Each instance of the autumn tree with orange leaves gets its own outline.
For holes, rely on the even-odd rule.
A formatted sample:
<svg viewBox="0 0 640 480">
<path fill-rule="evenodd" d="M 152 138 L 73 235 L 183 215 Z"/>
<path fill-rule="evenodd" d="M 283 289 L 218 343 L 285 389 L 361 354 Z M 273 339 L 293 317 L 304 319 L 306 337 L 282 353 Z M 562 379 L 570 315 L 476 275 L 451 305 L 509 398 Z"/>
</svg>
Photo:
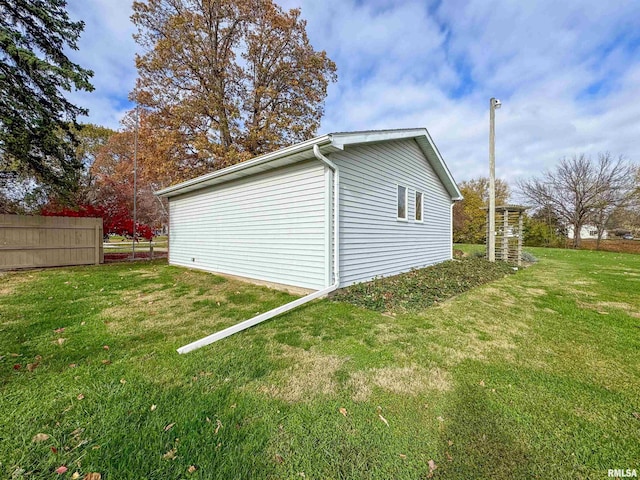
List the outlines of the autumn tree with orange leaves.
<svg viewBox="0 0 640 480">
<path fill-rule="evenodd" d="M 134 160 L 135 115 L 132 111 L 122 121 L 124 128 L 110 137 L 105 145 L 99 150 L 90 170 L 90 174 L 93 180 L 89 203 L 100 206 L 107 212 L 112 212 L 114 216 L 123 210 L 133 212 L 133 182 Z M 142 115 L 139 122 L 137 172 L 137 219 L 144 224 L 157 228 L 167 221 L 166 207 L 154 192 L 166 186 L 176 179 L 176 176 L 159 174 L 156 169 L 161 163 L 154 160 L 164 154 L 161 150 L 162 141 L 153 137 L 149 129 L 146 116 Z M 165 179 L 159 182 L 158 177 Z"/>
<path fill-rule="evenodd" d="M 147 124 L 158 141 L 161 152 L 156 158 L 156 173 L 176 176 L 179 171 L 179 180 L 224 167 L 311 137 L 316 133 L 323 113 L 328 84 L 336 79 L 336 66 L 323 51 L 315 51 L 307 37 L 305 21 L 300 18 L 300 9 L 285 11 L 271 0 L 149 0 L 134 2 L 132 20 L 138 29 L 135 39 L 146 51 L 135 58 L 140 79 L 131 97 L 147 111 Z"/>
</svg>

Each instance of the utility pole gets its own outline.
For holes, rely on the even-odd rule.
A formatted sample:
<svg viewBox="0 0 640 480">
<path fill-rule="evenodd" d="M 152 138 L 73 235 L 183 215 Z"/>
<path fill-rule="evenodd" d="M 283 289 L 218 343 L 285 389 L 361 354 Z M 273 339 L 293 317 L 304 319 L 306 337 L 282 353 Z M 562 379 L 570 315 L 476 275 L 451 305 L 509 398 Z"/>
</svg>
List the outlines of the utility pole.
<svg viewBox="0 0 640 480">
<path fill-rule="evenodd" d="M 487 248 L 487 257 L 490 262 L 495 262 L 495 110 L 500 108 L 501 104 L 500 100 L 492 97 L 490 100 L 490 122 L 489 145 L 489 210 Z"/>
<path fill-rule="evenodd" d="M 133 236 L 132 255 L 132 259 L 135 259 L 135 248 L 137 228 L 137 161 L 138 139 L 139 110 L 139 105 L 136 104 L 135 122 L 134 145 L 134 164 L 133 175 L 134 179 L 133 184 Z"/>
</svg>

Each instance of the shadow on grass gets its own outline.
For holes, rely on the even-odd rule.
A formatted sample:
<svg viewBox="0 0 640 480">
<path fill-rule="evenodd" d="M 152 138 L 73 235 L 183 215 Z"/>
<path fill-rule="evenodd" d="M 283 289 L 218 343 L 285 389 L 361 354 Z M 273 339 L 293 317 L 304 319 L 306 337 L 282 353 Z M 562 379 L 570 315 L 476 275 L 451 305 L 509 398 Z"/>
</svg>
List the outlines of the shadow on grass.
<svg viewBox="0 0 640 480">
<path fill-rule="evenodd" d="M 443 416 L 445 428 L 441 432 L 442 449 L 450 453 L 452 460 L 440 464 L 437 471 L 439 477 L 446 478 L 508 479 L 517 478 L 528 478 L 532 475 L 528 469 L 530 456 L 526 449 L 508 430 L 513 427 L 497 405 L 489 398 L 486 387 L 464 381 L 450 394 L 451 401 Z M 453 444 L 449 445 L 450 440 Z"/>
</svg>

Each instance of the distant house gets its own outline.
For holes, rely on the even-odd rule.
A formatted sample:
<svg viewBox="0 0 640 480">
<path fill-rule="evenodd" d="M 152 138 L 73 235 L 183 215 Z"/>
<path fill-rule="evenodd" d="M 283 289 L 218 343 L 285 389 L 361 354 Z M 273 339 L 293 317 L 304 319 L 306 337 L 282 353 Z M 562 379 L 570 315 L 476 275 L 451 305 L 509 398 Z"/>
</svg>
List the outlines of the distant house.
<svg viewBox="0 0 640 480">
<path fill-rule="evenodd" d="M 580 231 L 580 239 L 598 239 L 598 232 L 596 227 L 592 225 L 583 225 Z M 567 237 L 570 239 L 574 239 L 574 227 L 570 224 L 567 229 Z M 608 237 L 608 233 L 605 229 L 601 238 L 606 240 Z"/>
<path fill-rule="evenodd" d="M 161 190 L 156 194 L 169 200 L 170 219 L 169 263 L 314 290 L 342 287 L 452 259 L 452 204 L 463 197 L 426 128 L 410 129 L 335 133 L 321 136 Z"/>
</svg>

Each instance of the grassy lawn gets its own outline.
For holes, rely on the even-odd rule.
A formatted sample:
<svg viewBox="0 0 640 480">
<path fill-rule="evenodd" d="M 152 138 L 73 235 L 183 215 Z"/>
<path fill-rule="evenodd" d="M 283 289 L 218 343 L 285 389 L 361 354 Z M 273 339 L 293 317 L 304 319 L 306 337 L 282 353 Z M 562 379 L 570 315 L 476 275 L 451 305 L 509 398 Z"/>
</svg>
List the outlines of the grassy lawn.
<svg viewBox="0 0 640 480">
<path fill-rule="evenodd" d="M 176 355 L 175 348 L 295 298 L 287 294 L 157 262 L 70 268 L 5 274 L 0 277 L 0 478 L 72 478 L 73 473 L 101 472 L 103 479 L 232 478 L 395 478 L 606 478 L 608 468 L 640 468 L 640 256 L 586 251 L 530 249 L 541 260 L 532 267 L 418 312 L 390 315 L 335 301 L 321 300 L 185 356 Z M 53 471 L 64 464 L 68 471 L 58 477 Z"/>
</svg>

